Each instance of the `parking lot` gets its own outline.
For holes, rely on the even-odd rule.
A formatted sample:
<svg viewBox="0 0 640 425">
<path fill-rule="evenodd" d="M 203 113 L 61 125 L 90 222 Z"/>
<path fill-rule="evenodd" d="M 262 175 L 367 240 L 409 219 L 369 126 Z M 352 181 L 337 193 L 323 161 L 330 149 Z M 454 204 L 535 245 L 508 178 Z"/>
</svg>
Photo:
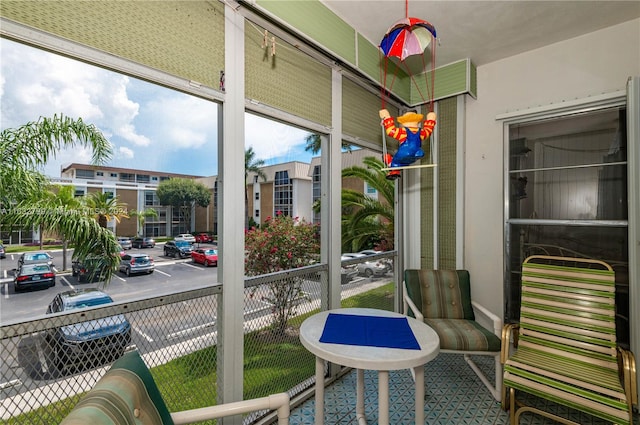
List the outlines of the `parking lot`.
<svg viewBox="0 0 640 425">
<path fill-rule="evenodd" d="M 142 253 L 150 255 L 153 259 L 155 264 L 155 271 L 151 274 L 144 274 L 128 276 L 121 272 L 116 273 L 105 289 L 116 301 L 130 300 L 166 292 L 189 289 L 218 282 L 217 275 L 217 267 L 205 267 L 200 264 L 193 264 L 190 258 L 176 259 L 164 256 L 162 244 L 158 244 L 153 248 L 134 248 L 125 252 L 130 253 Z M 19 254 L 7 254 L 7 258 L 0 260 L 0 275 L 4 277 L 0 281 L 0 321 L 3 323 L 25 320 L 45 314 L 48 305 L 57 293 L 80 287 L 102 287 L 103 282 L 79 283 L 76 277 L 71 276 L 71 262 L 72 250 L 67 251 L 67 271 L 61 272 L 63 262 L 61 250 L 48 251 L 54 258 L 54 265 L 58 271 L 56 278 L 56 285 L 52 288 L 28 291 L 16 293 L 13 284 L 13 273 L 17 265 Z M 213 247 L 213 245 L 201 244 L 205 246 Z"/>
</svg>

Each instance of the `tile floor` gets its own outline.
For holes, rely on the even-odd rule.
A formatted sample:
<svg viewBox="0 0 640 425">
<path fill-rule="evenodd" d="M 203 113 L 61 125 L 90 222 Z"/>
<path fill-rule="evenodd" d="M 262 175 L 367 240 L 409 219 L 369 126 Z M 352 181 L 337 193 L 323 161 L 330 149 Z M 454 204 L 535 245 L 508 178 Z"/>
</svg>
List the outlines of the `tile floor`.
<svg viewBox="0 0 640 425">
<path fill-rule="evenodd" d="M 425 402 L 425 423 L 431 425 L 508 425 L 508 414 L 501 409 L 500 403 L 495 400 L 460 355 L 448 354 L 442 354 L 425 366 L 426 397 Z M 357 424 L 355 414 L 356 372 L 352 371 L 325 390 L 325 424 L 331 425 Z M 413 382 L 409 370 L 390 371 L 390 423 L 395 425 L 414 424 L 414 401 Z M 377 404 L 377 373 L 369 371 L 365 371 L 365 412 L 369 424 L 376 424 L 378 419 Z M 526 401 L 538 405 L 547 404 L 547 409 L 585 425 L 602 425 L 606 422 L 582 413 L 538 399 Z M 314 424 L 314 402 L 313 398 L 291 411 L 290 425 Z M 520 425 L 550 425 L 558 423 L 540 416 L 526 413 L 521 416 Z M 476 361 L 483 369 L 487 370 L 488 376 L 493 376 L 493 359 L 486 357 L 476 357 Z M 636 414 L 635 423 L 640 425 L 640 418 Z"/>
</svg>

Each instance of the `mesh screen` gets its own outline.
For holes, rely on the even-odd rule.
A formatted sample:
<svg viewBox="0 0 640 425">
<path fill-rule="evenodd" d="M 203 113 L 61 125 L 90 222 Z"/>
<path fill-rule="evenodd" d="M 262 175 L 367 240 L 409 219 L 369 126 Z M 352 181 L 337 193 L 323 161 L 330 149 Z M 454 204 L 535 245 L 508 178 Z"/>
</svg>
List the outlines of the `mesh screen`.
<svg viewBox="0 0 640 425">
<path fill-rule="evenodd" d="M 291 45 L 276 37 L 274 49 L 272 39 L 273 35 L 268 34 L 266 44 L 264 29 L 249 21 L 245 22 L 245 97 L 324 125 L 331 125 L 331 70 L 327 67 L 314 60 Z"/>
<path fill-rule="evenodd" d="M 46 31 L 53 34 L 186 79 L 196 81 L 212 88 L 218 88 L 220 73 L 224 68 L 224 5 L 216 1 L 18 1 L 8 0 L 3 2 L 0 10 L 3 17 Z"/>
<path fill-rule="evenodd" d="M 113 361 L 129 350 L 138 350 L 149 368 L 169 410 L 173 412 L 215 405 L 218 401 L 218 314 L 223 314 L 225 308 L 219 304 L 224 285 L 213 286 L 129 302 L 118 302 L 85 310 L 56 313 L 25 322 L 5 325 L 0 328 L 1 419 L 9 424 L 37 423 L 48 424 L 59 423 L 106 372 Z M 304 319 L 319 311 L 321 293 L 328 291 L 327 265 L 318 265 L 247 279 L 245 283 L 244 328 L 244 400 L 286 391 L 293 397 L 315 384 L 315 358 L 299 343 L 298 330 Z M 364 307 L 393 310 L 394 300 L 393 265 L 396 252 L 387 252 L 344 262 L 341 289 L 342 307 Z M 264 417 L 267 411 L 260 411 L 245 416 L 244 423 L 251 424 Z M 384 271 L 375 275 L 367 273 L 367 265 L 384 263 Z"/>
<path fill-rule="evenodd" d="M 107 371 L 111 363 L 126 351 L 137 349 L 150 369 L 170 411 L 184 410 L 216 404 L 217 382 L 215 372 L 217 331 L 215 313 L 221 286 L 203 289 L 127 303 L 123 302 L 79 312 L 56 313 L 37 320 L 2 327 L 0 331 L 1 343 L 2 419 L 10 423 L 59 423 L 77 403 L 84 392 L 88 391 Z"/>
</svg>

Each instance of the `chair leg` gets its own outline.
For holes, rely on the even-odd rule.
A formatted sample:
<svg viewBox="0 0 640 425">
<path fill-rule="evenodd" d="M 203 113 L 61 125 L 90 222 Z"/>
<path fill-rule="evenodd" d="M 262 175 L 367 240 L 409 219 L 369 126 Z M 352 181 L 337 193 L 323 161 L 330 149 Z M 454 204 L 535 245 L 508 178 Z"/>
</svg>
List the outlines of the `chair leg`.
<svg viewBox="0 0 640 425">
<path fill-rule="evenodd" d="M 510 388 L 510 394 L 509 398 L 510 398 L 509 402 L 510 406 L 509 410 L 510 420 L 510 424 L 513 425 L 518 425 L 516 424 L 515 405 L 515 390 L 514 388 Z"/>
<path fill-rule="evenodd" d="M 501 401 L 502 370 L 500 366 L 500 354 L 499 351 L 495 357 L 496 361 L 495 380 L 495 387 L 480 369 L 470 356 L 471 355 L 465 354 L 463 355 L 465 360 L 480 379 L 483 383 L 489 390 L 493 396 L 497 401 Z"/>
</svg>

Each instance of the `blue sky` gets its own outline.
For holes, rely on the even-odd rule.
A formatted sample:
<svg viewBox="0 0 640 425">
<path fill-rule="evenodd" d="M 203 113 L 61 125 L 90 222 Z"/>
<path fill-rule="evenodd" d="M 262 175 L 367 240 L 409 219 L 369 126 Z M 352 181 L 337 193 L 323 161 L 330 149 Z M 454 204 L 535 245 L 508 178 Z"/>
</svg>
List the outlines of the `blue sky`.
<svg viewBox="0 0 640 425">
<path fill-rule="evenodd" d="M 120 167 L 208 176 L 217 174 L 217 105 L 211 102 L 34 48 L 4 39 L 0 39 L 0 129 L 15 128 L 44 116 L 48 117 L 61 113 L 74 118 L 81 117 L 85 122 L 96 125 L 113 145 L 114 156 L 108 165 Z M 257 158 L 272 164 L 296 160 L 308 162 L 312 156 L 304 151 L 306 131 L 247 113 L 245 128 L 245 147 L 253 146 Z M 53 160 L 49 161 L 43 171 L 50 176 L 59 177 L 61 166 L 72 162 L 90 163 L 90 151 L 79 148 L 59 152 Z"/>
</svg>

